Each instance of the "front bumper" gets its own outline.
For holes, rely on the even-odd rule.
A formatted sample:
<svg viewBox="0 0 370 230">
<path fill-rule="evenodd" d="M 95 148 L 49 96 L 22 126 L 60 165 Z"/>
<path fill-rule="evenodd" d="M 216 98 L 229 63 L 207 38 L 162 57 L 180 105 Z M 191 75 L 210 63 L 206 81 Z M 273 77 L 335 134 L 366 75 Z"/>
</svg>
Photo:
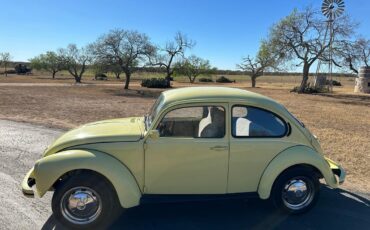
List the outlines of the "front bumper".
<svg viewBox="0 0 370 230">
<path fill-rule="evenodd" d="M 335 176 L 336 179 L 338 184 L 342 184 L 344 182 L 346 175 L 346 173 L 344 169 L 339 165 L 330 159 L 329 158 L 325 158 L 325 159 L 329 166 L 331 170 Z"/>
<path fill-rule="evenodd" d="M 35 183 L 34 172 L 34 168 L 32 168 L 26 175 L 23 180 L 21 185 L 23 194 L 26 196 L 30 196 L 33 197 L 35 193 L 35 192 L 32 187 L 34 187 Z"/>
</svg>

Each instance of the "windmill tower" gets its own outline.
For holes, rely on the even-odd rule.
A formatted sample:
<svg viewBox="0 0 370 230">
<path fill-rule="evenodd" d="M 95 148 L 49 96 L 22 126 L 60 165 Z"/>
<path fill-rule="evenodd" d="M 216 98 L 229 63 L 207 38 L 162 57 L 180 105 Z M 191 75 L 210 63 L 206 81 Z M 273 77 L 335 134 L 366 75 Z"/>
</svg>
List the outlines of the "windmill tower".
<svg viewBox="0 0 370 230">
<path fill-rule="evenodd" d="M 334 39 L 333 23 L 335 19 L 339 17 L 344 11 L 344 6 L 345 8 L 344 1 L 342 0 L 324 0 L 322 4 L 321 10 L 324 16 L 328 17 L 327 24 L 327 28 L 324 37 L 323 45 L 329 44 L 329 53 L 328 51 L 329 57 L 328 63 L 329 86 L 329 91 L 332 92 L 333 85 L 332 84 L 332 72 L 333 66 L 332 53 L 332 46 Z M 320 72 L 322 65 L 323 64 L 321 60 L 319 60 L 316 73 L 315 81 L 314 83 L 315 87 L 320 88 L 326 83 L 326 77 L 320 76 Z"/>
</svg>

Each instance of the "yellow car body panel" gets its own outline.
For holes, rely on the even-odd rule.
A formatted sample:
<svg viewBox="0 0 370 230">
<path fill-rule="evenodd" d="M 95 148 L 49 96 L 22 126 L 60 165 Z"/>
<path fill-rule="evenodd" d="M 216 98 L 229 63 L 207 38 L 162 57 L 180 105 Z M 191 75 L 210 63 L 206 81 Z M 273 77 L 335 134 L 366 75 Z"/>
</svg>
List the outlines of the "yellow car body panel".
<svg viewBox="0 0 370 230">
<path fill-rule="evenodd" d="M 130 118 L 126 118 L 107 120 L 100 121 L 86 124 L 80 127 L 71 130 L 67 132 L 58 138 L 53 144 L 49 146 L 44 155 L 45 156 L 49 155 L 62 150 L 71 146 L 75 146 L 90 143 L 118 142 L 126 141 L 127 142 L 131 142 L 138 141 L 142 136 L 143 130 L 143 126 L 142 117 L 132 117 Z"/>
<path fill-rule="evenodd" d="M 94 171 L 106 177 L 112 184 L 119 198 L 122 207 L 129 208 L 138 205 L 140 200 L 141 194 L 138 184 L 129 169 L 119 161 L 113 157 L 107 154 L 93 150 L 68 150 L 45 157 L 36 162 L 34 169 L 34 178 L 36 181 L 36 190 L 39 196 L 43 196 L 61 176 L 68 172 L 78 169 L 85 169 Z"/>
<path fill-rule="evenodd" d="M 43 196 L 63 174 L 73 170 L 86 169 L 98 172 L 109 180 L 115 188 L 122 207 L 132 207 L 138 205 L 143 194 L 219 194 L 253 192 L 257 192 L 261 198 L 267 199 L 270 195 L 273 184 L 277 177 L 286 169 L 293 165 L 302 164 L 311 165 L 319 170 L 329 186 L 336 187 L 344 181 L 345 173 L 341 167 L 329 159 L 325 159 L 319 143 L 313 135 L 280 104 L 267 97 L 244 90 L 222 87 L 191 87 L 165 91 L 161 95 L 157 110 L 150 126 L 146 130 L 143 117 L 138 117 L 108 120 L 88 124 L 72 130 L 63 135 L 47 148 L 43 156 L 27 174 L 22 183 L 22 189 L 25 194 L 32 195 L 33 191 L 31 187 L 35 183 L 35 189 L 38 196 Z M 213 105 L 225 107 L 226 116 L 226 134 L 224 138 L 196 138 L 152 137 L 151 133 L 157 126 L 166 113 L 176 108 L 202 105 Z M 289 133 L 280 138 L 236 138 L 231 135 L 231 110 L 234 105 L 245 105 L 257 107 L 273 112 L 282 118 L 289 126 Z M 213 153 L 208 151 L 215 146 L 221 148 Z M 334 174 L 338 174 L 338 180 Z"/>
<path fill-rule="evenodd" d="M 227 191 L 227 179 L 229 151 L 229 128 L 227 123 L 224 138 L 192 138 L 164 137 L 154 140 L 150 138 L 146 138 L 145 163 L 145 192 L 151 194 L 225 194 Z M 228 103 L 216 103 L 209 102 L 205 103 L 184 103 L 164 107 L 159 120 L 168 112 L 175 109 L 192 106 L 216 105 L 224 108 L 226 113 L 226 120 L 229 120 L 228 109 Z M 214 151 L 210 148 L 214 146 L 224 146 L 218 151 Z M 182 148 L 179 146 L 187 146 Z"/>
<path fill-rule="evenodd" d="M 266 141 L 259 139 L 234 139 L 230 141 L 230 158 L 229 165 L 228 188 L 228 193 L 236 193 L 253 192 L 257 191 L 261 177 L 272 159 L 280 152 L 295 145 L 294 143 L 287 141 L 280 141 L 271 139 Z"/>
<path fill-rule="evenodd" d="M 261 178 L 258 188 L 258 193 L 261 199 L 265 199 L 269 198 L 275 179 L 285 170 L 290 167 L 297 165 L 303 165 L 301 164 L 312 166 L 319 170 L 325 179 L 326 183 L 331 187 L 336 188 L 339 182 L 337 181 L 326 160 L 319 154 L 314 150 L 306 146 L 295 146 L 285 150 L 277 155 L 269 164 L 265 170 Z"/>
<path fill-rule="evenodd" d="M 144 187 L 144 157 L 143 140 L 136 142 L 118 142 L 100 143 L 88 144 L 80 146 L 80 148 L 87 149 L 93 149 L 97 151 L 104 152 L 108 153 L 123 164 L 125 165 L 135 178 L 141 191 L 143 191 Z"/>
</svg>

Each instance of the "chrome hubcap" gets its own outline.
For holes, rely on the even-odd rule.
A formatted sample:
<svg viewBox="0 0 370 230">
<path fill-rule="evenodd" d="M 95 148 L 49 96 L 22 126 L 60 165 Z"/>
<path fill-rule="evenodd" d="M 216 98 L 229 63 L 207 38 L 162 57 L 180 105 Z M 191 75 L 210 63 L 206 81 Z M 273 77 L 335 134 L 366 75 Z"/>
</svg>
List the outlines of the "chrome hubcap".
<svg viewBox="0 0 370 230">
<path fill-rule="evenodd" d="M 310 204 L 313 198 L 313 186 L 311 182 L 303 179 L 290 179 L 285 185 L 283 189 L 282 196 L 283 201 L 285 205 L 286 206 L 291 209 L 296 210 L 302 209 Z"/>
<path fill-rule="evenodd" d="M 101 200 L 99 195 L 93 189 L 85 187 L 75 187 L 66 192 L 63 196 L 61 200 L 61 210 L 63 215 L 66 219 L 72 223 L 77 224 L 87 224 L 92 222 L 97 219 L 101 212 Z"/>
</svg>

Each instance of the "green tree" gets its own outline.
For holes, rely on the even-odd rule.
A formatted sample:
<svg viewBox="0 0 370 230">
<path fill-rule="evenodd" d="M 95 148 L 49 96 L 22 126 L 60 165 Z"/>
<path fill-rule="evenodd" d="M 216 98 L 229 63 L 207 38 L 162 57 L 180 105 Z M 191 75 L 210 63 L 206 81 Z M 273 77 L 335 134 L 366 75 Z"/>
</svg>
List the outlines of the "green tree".
<svg viewBox="0 0 370 230">
<path fill-rule="evenodd" d="M 307 85 L 310 68 L 318 59 L 324 59 L 330 44 L 330 43 L 324 40 L 327 29 L 327 19 L 318 11 L 311 8 L 307 8 L 302 11 L 295 10 L 272 27 L 269 36 L 270 47 L 277 56 L 284 57 L 285 61 L 289 62 L 293 60 L 299 60 L 297 66 L 303 66 L 302 79 L 299 89 L 299 92 L 303 93 Z M 337 18 L 333 21 L 333 34 L 336 40 L 345 40 L 353 34 L 355 24 L 351 22 L 348 16 L 345 15 Z M 337 43 L 332 43 L 332 48 L 338 45 Z"/>
<path fill-rule="evenodd" d="M 262 41 L 258 52 L 255 58 L 248 56 L 244 58 L 243 59 L 242 63 L 237 65 L 237 69 L 238 68 L 250 75 L 251 81 L 251 86 L 254 88 L 256 85 L 256 81 L 258 77 L 262 76 L 265 70 L 269 68 L 272 69 L 276 69 L 280 59 L 276 54 L 272 53 L 268 43 L 266 41 Z"/>
<path fill-rule="evenodd" d="M 175 36 L 173 41 L 168 41 L 164 47 L 155 47 L 155 51 L 149 58 L 150 65 L 155 66 L 164 67 L 166 71 L 166 78 L 169 82 L 174 72 L 172 65 L 175 61 L 176 57 L 184 58 L 185 52 L 187 49 L 191 49 L 195 44 L 195 42 L 187 38 L 187 36 L 181 32 L 177 32 Z"/>
<path fill-rule="evenodd" d="M 201 74 L 208 74 L 211 69 L 211 67 L 208 60 L 203 59 L 194 55 L 193 55 L 189 57 L 180 62 L 175 63 L 175 70 L 177 74 L 179 74 L 187 76 L 190 82 L 190 83 L 194 83 L 195 79 Z"/>
<path fill-rule="evenodd" d="M 335 55 L 340 59 L 339 63 L 341 63 L 336 65 L 339 66 L 347 68 L 357 74 L 358 72 L 358 68 L 362 66 L 370 67 L 370 40 L 368 39 L 363 38 L 359 38 L 359 39 L 352 41 L 339 41 L 339 45 L 335 50 Z"/>
<path fill-rule="evenodd" d="M 138 65 L 144 61 L 148 56 L 152 55 L 155 49 L 151 43 L 149 37 L 145 34 L 134 31 L 129 30 L 117 29 L 118 30 L 113 30 L 106 34 L 102 36 L 94 43 L 94 47 L 93 52 L 96 59 L 104 63 L 108 63 L 113 66 L 116 65 L 120 66 L 126 77 L 124 89 L 128 89 L 131 78 L 132 73 L 137 70 Z"/>
<path fill-rule="evenodd" d="M 52 74 L 52 78 L 55 79 L 55 77 L 56 73 L 64 69 L 64 65 L 62 57 L 55 52 L 51 51 L 47 51 L 45 54 L 41 54 L 31 59 L 30 58 L 31 66 L 31 67 L 37 70 L 45 70 L 51 73 Z"/>
<path fill-rule="evenodd" d="M 109 73 L 110 72 L 112 72 L 116 78 L 116 79 L 120 79 L 121 72 L 122 74 L 123 72 L 122 67 L 117 64 L 112 64 L 108 66 Z"/>
<path fill-rule="evenodd" d="M 0 53 L 0 64 L 3 64 L 4 66 L 4 71 L 6 77 L 7 75 L 7 67 L 12 58 L 9 52 L 2 52 L 4 53 Z"/>
<path fill-rule="evenodd" d="M 92 48 L 91 46 L 87 46 L 82 48 L 78 48 L 75 44 L 71 44 L 66 47 L 68 48 L 60 49 L 59 51 L 63 64 L 70 74 L 75 78 L 75 82 L 77 83 L 81 83 L 82 77 L 86 70 L 88 65 L 92 63 L 93 59 L 92 53 L 91 52 Z"/>
</svg>

